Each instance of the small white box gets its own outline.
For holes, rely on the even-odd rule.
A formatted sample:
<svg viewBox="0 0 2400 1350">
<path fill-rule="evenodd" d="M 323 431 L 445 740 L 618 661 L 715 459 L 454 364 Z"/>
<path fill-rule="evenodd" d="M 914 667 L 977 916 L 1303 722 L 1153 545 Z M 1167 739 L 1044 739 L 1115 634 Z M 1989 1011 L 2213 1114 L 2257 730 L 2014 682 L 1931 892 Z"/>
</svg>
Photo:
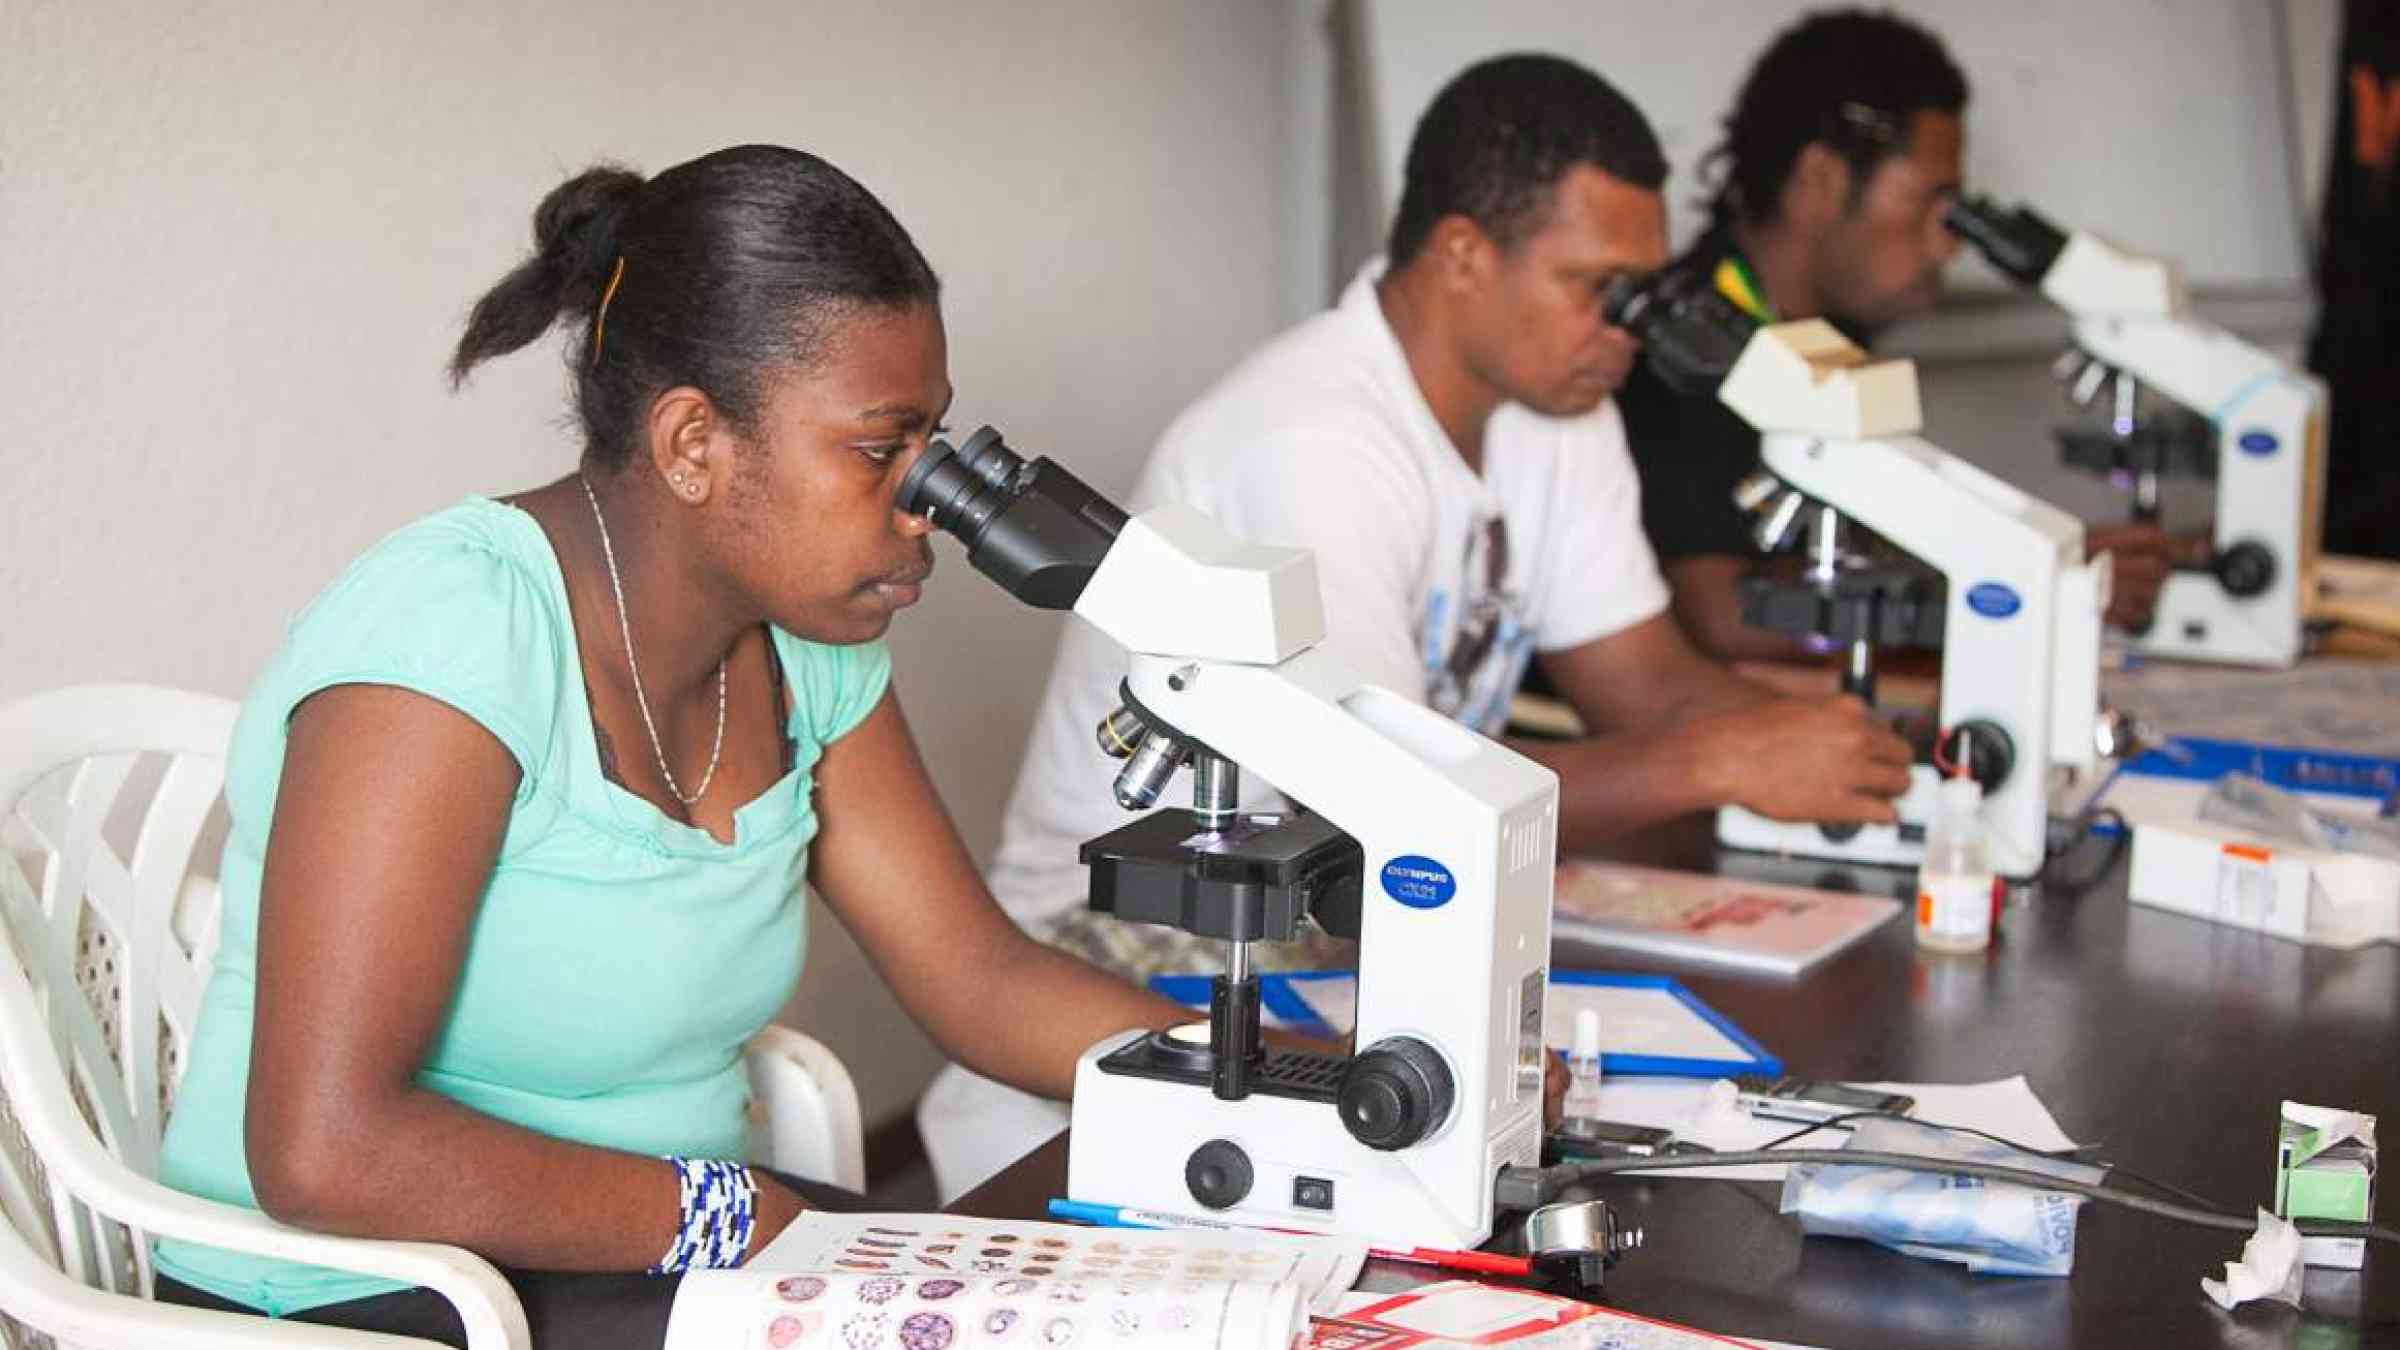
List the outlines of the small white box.
<svg viewBox="0 0 2400 1350">
<path fill-rule="evenodd" d="M 2189 818 L 2177 821 L 2145 820 L 2134 825 L 2129 897 L 2136 902 L 2317 945 L 2352 949 L 2376 941 L 2400 941 L 2400 863 L 2365 855 L 2327 852 L 2267 843 L 2245 832 Z"/>
</svg>

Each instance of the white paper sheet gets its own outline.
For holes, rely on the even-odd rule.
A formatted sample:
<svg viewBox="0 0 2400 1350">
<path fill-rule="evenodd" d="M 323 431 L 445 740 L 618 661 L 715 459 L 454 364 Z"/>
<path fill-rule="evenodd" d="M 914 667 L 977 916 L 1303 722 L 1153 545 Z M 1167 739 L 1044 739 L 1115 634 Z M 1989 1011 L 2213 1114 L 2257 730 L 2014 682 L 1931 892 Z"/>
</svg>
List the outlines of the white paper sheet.
<svg viewBox="0 0 2400 1350">
<path fill-rule="evenodd" d="M 1600 1113 L 1608 1120 L 1672 1129 L 1681 1138 L 1722 1152 L 1755 1149 L 1802 1127 L 1792 1122 L 1756 1118 L 1725 1104 L 1731 1093 L 1714 1082 L 1689 1079 L 1617 1078 L 1603 1082 Z M 2056 1150 L 2074 1147 L 2022 1076 L 1980 1084 L 1861 1083 L 1854 1086 L 1906 1094 L 1917 1100 L 1912 1117 L 1930 1123 L 1972 1127 L 2039 1150 Z M 1776 1181 L 1784 1176 L 1783 1166 L 1756 1165 L 1675 1170 L 1656 1175 Z M 1846 1134 L 1831 1128 L 1794 1142 L 1794 1147 L 1841 1147 Z"/>
<path fill-rule="evenodd" d="M 1601 1046 L 1605 1054 L 1654 1056 L 1720 1061 L 1747 1062 L 1755 1056 L 1667 990 L 1653 986 L 1626 986 L 1552 982 L 1546 991 L 1544 1021 L 1544 1043 L 1555 1049 L 1571 1049 L 1576 1014 L 1587 1007 L 1599 1013 Z"/>
</svg>

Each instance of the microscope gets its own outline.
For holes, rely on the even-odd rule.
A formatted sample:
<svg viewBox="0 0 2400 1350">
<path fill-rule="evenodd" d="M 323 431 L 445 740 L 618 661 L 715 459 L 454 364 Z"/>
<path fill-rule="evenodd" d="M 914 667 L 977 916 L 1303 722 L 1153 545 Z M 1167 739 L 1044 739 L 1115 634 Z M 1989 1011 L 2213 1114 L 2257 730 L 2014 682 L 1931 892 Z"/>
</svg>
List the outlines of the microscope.
<svg viewBox="0 0 2400 1350">
<path fill-rule="evenodd" d="M 2044 295 L 2072 316 L 2072 345 L 2054 368 L 2076 406 L 2094 408 L 2108 396 L 2103 424 L 2060 429 L 2061 458 L 2073 467 L 2105 475 L 2131 489 L 2133 518 L 2156 522 L 2163 477 L 2215 479 L 2213 540 L 2206 561 L 2179 568 L 2164 585 L 2152 625 L 2130 636 L 2136 649 L 2161 656 L 2263 666 L 2288 666 L 2297 660 L 2321 510 L 2326 392 L 2321 384 L 2228 332 L 2192 317 L 2180 280 L 2168 263 L 2126 252 L 2085 232 L 2065 233 L 2031 210 L 1966 196 L 1951 207 L 1946 223 L 2004 274 Z"/>
<path fill-rule="evenodd" d="M 1619 282 L 1605 302 L 1609 320 L 1637 336 L 1659 378 L 1686 396 L 1714 395 L 1762 433 L 1762 469 L 1737 489 L 1763 553 L 1802 549 L 1798 576 L 1758 575 L 1743 581 L 1743 620 L 1842 654 L 1842 688 L 1873 704 L 1877 651 L 1918 647 L 1942 652 L 1939 725 L 1930 764 L 1916 764 L 1895 825 L 1858 826 L 1779 822 L 1731 805 L 1718 813 L 1718 839 L 1735 847 L 1888 864 L 1919 863 L 1941 776 L 1964 771 L 1984 785 L 1984 820 L 1996 871 L 2014 878 L 2032 877 L 2045 861 L 2049 794 L 2091 767 L 2121 729 L 2099 713 L 2099 633 L 2109 585 L 2108 560 L 2084 561 L 2080 522 L 1914 435 L 1921 421 L 1913 364 L 1871 360 L 1822 319 L 1761 326 L 1695 274 L 1666 272 Z M 1902 556 L 1871 551 L 1878 540 Z"/>
<path fill-rule="evenodd" d="M 937 440 L 902 479 L 897 509 L 925 516 L 966 545 L 969 562 L 1029 605 L 1075 612 L 1132 653 L 1117 707 L 1096 729 L 1101 749 L 1123 761 L 1114 792 L 1127 810 L 1147 811 L 1188 763 L 1193 806 L 1160 808 L 1081 846 L 1093 910 L 1224 940 L 1227 969 L 1214 979 L 1207 1025 L 1113 1035 L 1080 1057 L 1073 1092 L 1068 1190 L 1074 1200 L 1216 1216 L 1238 1224 L 1370 1235 L 1378 1241 L 1471 1248 L 1493 1232 L 1495 1183 L 1504 1165 L 1538 1165 L 1542 1133 L 1543 1017 L 1557 823 L 1557 780 L 1552 772 L 1402 696 L 1366 683 L 1327 649 L 1314 557 L 1304 551 L 1247 544 L 1188 507 L 1170 504 L 1130 517 L 1048 459 L 1023 460 L 988 426 L 956 448 Z M 1291 940 L 1304 920 L 1360 942 L 1355 1053 L 1339 1057 L 1265 1047 L 1250 943 Z M 1245 768 L 1280 790 L 1288 810 L 1242 811 L 1238 784 Z"/>
</svg>

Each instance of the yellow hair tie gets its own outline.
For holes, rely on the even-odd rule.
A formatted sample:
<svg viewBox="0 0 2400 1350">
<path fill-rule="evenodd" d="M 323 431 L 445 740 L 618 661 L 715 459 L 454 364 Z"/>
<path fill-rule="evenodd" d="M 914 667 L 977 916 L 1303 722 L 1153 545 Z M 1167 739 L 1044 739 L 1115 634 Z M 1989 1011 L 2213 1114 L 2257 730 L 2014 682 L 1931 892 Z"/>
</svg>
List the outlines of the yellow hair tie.
<svg viewBox="0 0 2400 1350">
<path fill-rule="evenodd" d="M 595 368 L 600 358 L 605 332 L 605 319 L 608 308 L 622 280 L 625 269 L 625 258 L 620 254 L 615 263 L 596 313 L 591 363 Z"/>
</svg>

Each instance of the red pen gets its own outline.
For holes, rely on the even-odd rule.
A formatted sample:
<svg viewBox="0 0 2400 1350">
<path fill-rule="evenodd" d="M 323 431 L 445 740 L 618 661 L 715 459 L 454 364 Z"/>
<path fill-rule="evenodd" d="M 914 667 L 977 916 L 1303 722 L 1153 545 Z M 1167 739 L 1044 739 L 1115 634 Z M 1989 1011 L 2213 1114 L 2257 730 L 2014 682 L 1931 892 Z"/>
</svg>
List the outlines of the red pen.
<svg viewBox="0 0 2400 1350">
<path fill-rule="evenodd" d="M 1407 1249 L 1369 1248 L 1369 1256 L 1376 1259 L 1426 1265 L 1467 1272 L 1528 1278 L 1531 1273 L 1531 1262 L 1528 1256 L 1417 1247 Z"/>
</svg>

